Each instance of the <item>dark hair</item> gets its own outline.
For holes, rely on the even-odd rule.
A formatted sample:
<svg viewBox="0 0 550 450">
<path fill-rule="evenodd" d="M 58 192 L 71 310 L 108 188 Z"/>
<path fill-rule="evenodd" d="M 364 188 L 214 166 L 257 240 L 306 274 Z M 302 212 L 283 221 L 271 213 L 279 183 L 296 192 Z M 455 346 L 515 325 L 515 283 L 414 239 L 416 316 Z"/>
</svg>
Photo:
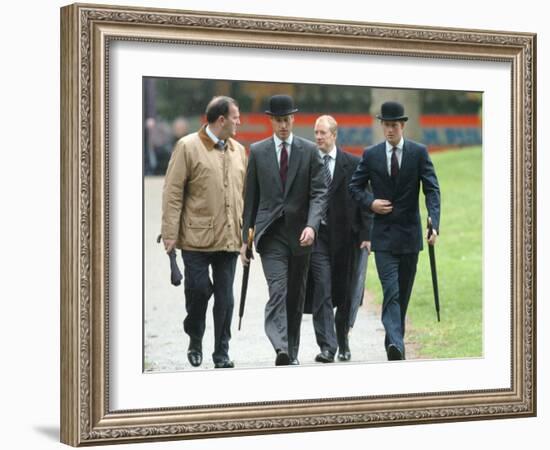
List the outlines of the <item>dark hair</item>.
<svg viewBox="0 0 550 450">
<path fill-rule="evenodd" d="M 227 117 L 229 110 L 230 103 L 238 107 L 237 102 L 233 98 L 225 96 L 217 96 L 212 99 L 208 104 L 205 111 L 207 122 L 211 124 L 215 122 L 221 116 Z"/>
</svg>

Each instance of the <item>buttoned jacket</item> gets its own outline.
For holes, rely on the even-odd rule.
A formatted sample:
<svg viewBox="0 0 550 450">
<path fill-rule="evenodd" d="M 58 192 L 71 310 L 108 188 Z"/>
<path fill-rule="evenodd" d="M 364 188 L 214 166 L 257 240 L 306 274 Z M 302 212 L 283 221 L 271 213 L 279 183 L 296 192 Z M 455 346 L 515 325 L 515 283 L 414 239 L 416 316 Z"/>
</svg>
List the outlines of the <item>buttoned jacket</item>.
<svg viewBox="0 0 550 450">
<path fill-rule="evenodd" d="M 351 196 L 364 208 L 369 210 L 374 199 L 382 199 L 390 201 L 393 207 L 389 214 L 374 214 L 374 218 L 371 238 L 373 251 L 389 251 L 397 254 L 416 253 L 423 249 L 422 227 L 419 206 L 419 192 L 422 185 L 427 210 L 435 229 L 440 233 L 440 190 L 434 167 L 425 145 L 406 139 L 405 138 L 401 164 L 397 178 L 393 180 L 388 171 L 388 160 L 385 141 L 366 149 L 349 185 Z M 370 184 L 372 192 L 364 188 Z"/>
<path fill-rule="evenodd" d="M 255 245 L 258 250 L 262 238 L 272 223 L 283 217 L 286 234 L 289 239 L 290 251 L 295 255 L 309 253 L 312 246 L 300 246 L 299 237 L 306 226 L 310 227 L 317 233 L 323 212 L 326 207 L 327 187 L 323 170 L 323 164 L 318 151 L 314 143 L 298 136 L 294 135 L 290 153 L 286 183 L 282 184 L 279 165 L 277 159 L 274 139 L 271 137 L 251 145 L 246 180 L 243 240 L 246 241 L 248 227 L 255 227 Z"/>
</svg>

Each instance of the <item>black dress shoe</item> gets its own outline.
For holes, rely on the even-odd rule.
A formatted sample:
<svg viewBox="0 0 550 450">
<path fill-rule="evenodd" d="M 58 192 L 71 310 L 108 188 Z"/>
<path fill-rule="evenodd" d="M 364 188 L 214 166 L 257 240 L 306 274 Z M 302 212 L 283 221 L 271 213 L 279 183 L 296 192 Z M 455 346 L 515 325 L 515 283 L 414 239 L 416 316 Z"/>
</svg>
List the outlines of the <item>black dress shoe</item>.
<svg viewBox="0 0 550 450">
<path fill-rule="evenodd" d="M 290 361 L 289 354 L 281 350 L 280 350 L 278 351 L 277 352 L 277 356 L 275 361 L 275 365 L 278 366 L 289 365 Z"/>
<path fill-rule="evenodd" d="M 228 360 L 219 361 L 215 363 L 215 368 L 234 368 L 234 363 L 233 361 L 226 359 Z"/>
<path fill-rule="evenodd" d="M 300 365 L 299 361 L 296 357 L 295 359 L 291 359 L 289 363 L 289 365 Z"/>
<path fill-rule="evenodd" d="M 315 361 L 317 362 L 326 363 L 330 363 L 334 362 L 334 355 L 327 350 L 326 350 L 321 351 L 317 356 L 316 354 Z"/>
<path fill-rule="evenodd" d="M 190 338 L 187 355 L 189 361 L 192 366 L 197 367 L 202 364 L 202 342 L 200 339 Z"/>
<path fill-rule="evenodd" d="M 339 340 L 340 344 L 339 346 L 338 357 L 339 361 L 350 361 L 351 359 L 351 354 L 349 346 L 349 341 L 347 336 L 345 336 L 345 337 Z"/>
<path fill-rule="evenodd" d="M 402 360 L 404 359 L 402 353 L 396 345 L 392 344 L 391 343 L 388 347 L 387 352 L 387 356 L 389 361 Z"/>
<path fill-rule="evenodd" d="M 201 365 L 202 361 L 202 352 L 195 349 L 192 349 L 188 350 L 187 355 L 189 361 L 192 366 L 197 367 Z"/>
<path fill-rule="evenodd" d="M 338 361 L 351 361 L 351 354 L 349 346 L 349 342 L 348 333 L 341 330 L 337 330 L 338 354 Z"/>
<path fill-rule="evenodd" d="M 338 354 L 338 360 L 341 361 L 346 362 L 351 360 L 351 353 L 348 349 L 348 351 L 342 351 L 340 350 Z"/>
</svg>

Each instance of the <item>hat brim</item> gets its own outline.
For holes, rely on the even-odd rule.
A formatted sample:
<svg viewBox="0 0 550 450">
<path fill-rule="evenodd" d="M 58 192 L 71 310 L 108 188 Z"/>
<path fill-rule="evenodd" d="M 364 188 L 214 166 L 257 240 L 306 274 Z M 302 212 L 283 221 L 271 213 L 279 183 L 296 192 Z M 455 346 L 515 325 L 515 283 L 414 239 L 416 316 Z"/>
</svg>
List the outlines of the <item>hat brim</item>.
<svg viewBox="0 0 550 450">
<path fill-rule="evenodd" d="M 408 116 L 387 117 L 385 117 L 381 115 L 376 115 L 376 118 L 383 121 L 408 121 Z"/>
<path fill-rule="evenodd" d="M 298 108 L 297 110 L 296 108 L 289 111 L 280 113 L 276 113 L 268 110 L 265 111 L 266 114 L 273 116 L 285 116 L 293 114 L 296 112 L 298 112 Z"/>
</svg>

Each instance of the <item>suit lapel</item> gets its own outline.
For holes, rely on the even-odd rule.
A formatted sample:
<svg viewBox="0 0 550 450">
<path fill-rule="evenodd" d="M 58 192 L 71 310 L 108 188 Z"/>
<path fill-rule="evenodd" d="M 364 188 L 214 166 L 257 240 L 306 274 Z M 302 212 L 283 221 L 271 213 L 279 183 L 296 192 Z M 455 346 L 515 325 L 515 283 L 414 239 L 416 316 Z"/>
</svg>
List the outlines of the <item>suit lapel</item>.
<svg viewBox="0 0 550 450">
<path fill-rule="evenodd" d="M 339 149 L 337 149 L 337 153 L 335 162 L 335 166 L 333 178 L 330 188 L 330 192 L 336 191 L 340 184 L 344 181 L 345 177 L 346 170 L 348 163 L 343 152 Z"/>
<path fill-rule="evenodd" d="M 384 180 L 391 186 L 393 186 L 393 182 L 388 172 L 388 158 L 386 150 L 386 146 L 385 142 L 384 142 L 380 144 L 379 151 L 379 155 L 378 157 L 379 163 L 382 167 L 382 169 L 384 176 Z"/>
<path fill-rule="evenodd" d="M 268 172 L 266 173 L 272 174 L 275 179 L 275 182 L 281 191 L 283 189 L 281 180 L 280 175 L 279 164 L 277 160 L 277 156 L 275 147 L 275 143 L 273 137 L 266 142 L 265 148 L 267 167 L 268 165 Z"/>
<path fill-rule="evenodd" d="M 403 145 L 402 156 L 401 164 L 398 176 L 396 182 L 395 187 L 396 191 L 399 187 L 401 179 L 403 178 L 402 175 L 408 168 L 412 161 L 411 162 L 412 157 L 411 152 L 406 140 L 405 140 Z"/>
<path fill-rule="evenodd" d="M 303 153 L 301 144 L 296 137 L 294 137 L 291 148 L 287 178 L 285 186 L 285 196 L 286 196 L 298 171 Z"/>
</svg>

